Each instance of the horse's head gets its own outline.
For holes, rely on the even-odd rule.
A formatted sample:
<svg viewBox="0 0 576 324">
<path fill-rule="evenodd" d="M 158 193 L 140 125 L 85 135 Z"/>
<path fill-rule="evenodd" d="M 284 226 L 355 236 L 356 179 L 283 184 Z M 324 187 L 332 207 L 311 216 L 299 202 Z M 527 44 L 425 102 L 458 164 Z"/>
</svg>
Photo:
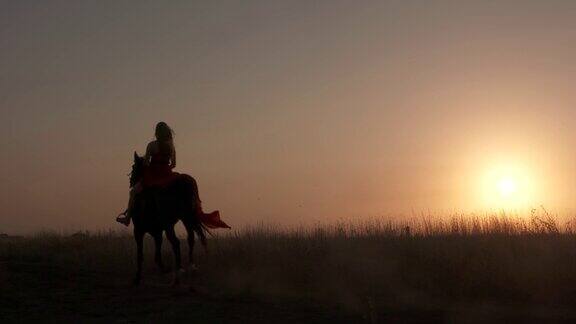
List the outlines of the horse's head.
<svg viewBox="0 0 576 324">
<path fill-rule="evenodd" d="M 135 151 L 134 153 L 134 161 L 130 175 L 130 187 L 132 187 L 142 179 L 144 170 L 144 158 L 139 156 Z"/>
</svg>

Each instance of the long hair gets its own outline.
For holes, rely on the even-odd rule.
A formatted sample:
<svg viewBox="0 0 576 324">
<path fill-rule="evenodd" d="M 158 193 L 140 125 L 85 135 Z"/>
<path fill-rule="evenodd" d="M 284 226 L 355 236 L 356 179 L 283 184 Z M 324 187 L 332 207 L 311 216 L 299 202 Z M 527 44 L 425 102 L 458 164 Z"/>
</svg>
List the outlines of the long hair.
<svg viewBox="0 0 576 324">
<path fill-rule="evenodd" d="M 164 122 L 158 122 L 156 126 L 155 131 L 155 135 L 156 139 L 160 142 L 168 142 L 173 140 L 173 132 L 171 128 Z"/>
</svg>

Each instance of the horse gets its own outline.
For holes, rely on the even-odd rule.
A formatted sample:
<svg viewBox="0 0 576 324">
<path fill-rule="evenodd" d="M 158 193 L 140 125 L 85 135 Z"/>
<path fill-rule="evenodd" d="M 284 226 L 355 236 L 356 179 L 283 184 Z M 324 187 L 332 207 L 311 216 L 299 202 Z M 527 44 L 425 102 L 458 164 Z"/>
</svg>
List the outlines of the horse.
<svg viewBox="0 0 576 324">
<path fill-rule="evenodd" d="M 195 234 L 197 234 L 206 252 L 207 250 L 206 230 L 199 219 L 200 202 L 197 184 L 194 178 L 182 173 L 174 182 L 165 188 L 146 188 L 135 195 L 132 216 L 134 228 L 134 236 L 137 247 L 137 269 L 133 284 L 138 286 L 142 277 L 143 249 L 143 237 L 147 232 L 154 238 L 155 246 L 155 262 L 162 272 L 167 272 L 163 264 L 161 251 L 162 243 L 162 235 L 164 231 L 172 247 L 175 259 L 174 284 L 178 283 L 178 273 L 182 271 L 180 247 L 180 241 L 176 235 L 174 227 L 179 220 L 183 223 L 187 232 L 189 266 L 194 267 L 193 254 Z M 144 158 L 134 152 L 134 161 L 130 175 L 130 186 L 132 187 L 142 180 L 145 168 Z"/>
</svg>

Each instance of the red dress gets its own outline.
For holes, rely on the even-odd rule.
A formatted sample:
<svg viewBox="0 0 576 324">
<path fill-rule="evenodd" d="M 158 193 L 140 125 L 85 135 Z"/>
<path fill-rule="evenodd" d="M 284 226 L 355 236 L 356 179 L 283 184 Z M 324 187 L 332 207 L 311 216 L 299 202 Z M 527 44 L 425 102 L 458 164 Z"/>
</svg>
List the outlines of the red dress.
<svg viewBox="0 0 576 324">
<path fill-rule="evenodd" d="M 231 227 L 221 220 L 219 211 L 214 211 L 210 213 L 205 213 L 200 209 L 198 215 L 202 224 L 206 227 L 210 229 L 222 228 L 226 228 L 230 229 Z"/>
<path fill-rule="evenodd" d="M 144 170 L 143 179 L 143 184 L 144 188 L 156 187 L 163 188 L 167 187 L 180 177 L 181 173 L 173 172 L 170 166 L 171 150 L 164 145 L 162 145 L 157 153 L 151 155 L 151 160 L 149 166 Z M 202 224 L 207 228 L 213 229 L 218 228 L 231 228 L 226 223 L 221 220 L 219 211 L 215 211 L 207 214 L 202 211 L 200 202 L 198 205 L 198 216 Z"/>
<path fill-rule="evenodd" d="M 143 179 L 143 186 L 146 188 L 153 187 L 157 187 L 164 188 L 173 183 L 180 175 L 179 173 L 173 172 L 170 163 L 170 152 L 159 152 L 152 155 L 150 163 L 148 167 L 144 170 Z"/>
</svg>

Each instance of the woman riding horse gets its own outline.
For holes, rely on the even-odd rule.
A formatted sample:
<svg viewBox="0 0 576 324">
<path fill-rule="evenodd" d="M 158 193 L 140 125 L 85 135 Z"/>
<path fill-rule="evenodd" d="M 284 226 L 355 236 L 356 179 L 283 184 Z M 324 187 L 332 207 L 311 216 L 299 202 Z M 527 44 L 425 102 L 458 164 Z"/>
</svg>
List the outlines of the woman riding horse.
<svg viewBox="0 0 576 324">
<path fill-rule="evenodd" d="M 147 147 L 144 162 L 145 167 L 142 175 L 142 179 L 131 186 L 128 207 L 125 212 L 119 215 L 116 220 L 120 223 L 128 226 L 133 215 L 135 196 L 148 188 L 158 188 L 162 189 L 168 187 L 179 179 L 186 181 L 191 178 L 196 187 L 196 183 L 191 177 L 173 171 L 176 165 L 176 154 L 173 139 L 173 130 L 164 122 L 160 122 L 156 124 L 155 133 L 156 140 L 149 143 Z M 231 228 L 220 219 L 219 211 L 215 211 L 207 214 L 203 212 L 200 199 L 196 196 L 195 204 L 196 208 L 195 213 L 199 220 L 205 228 L 215 229 L 216 228 Z"/>
<path fill-rule="evenodd" d="M 193 257 L 194 233 L 198 235 L 205 248 L 207 247 L 205 233 L 210 228 L 231 228 L 222 221 L 217 210 L 206 215 L 202 210 L 196 181 L 190 175 L 176 173 L 172 171 L 176 164 L 176 155 L 173 142 L 173 132 L 166 123 L 161 122 L 156 125 L 155 135 L 156 140 L 148 144 L 145 157 L 140 157 L 134 152 L 134 162 L 130 176 L 130 197 L 127 211 L 117 217 L 117 221 L 127 226 L 133 221 L 134 225 L 134 236 L 137 247 L 137 270 L 134 283 L 139 284 L 142 272 L 143 252 L 143 238 L 146 233 L 152 235 L 155 241 L 155 261 L 160 268 L 164 269 L 161 256 L 162 235 L 164 231 L 174 250 L 175 273 L 175 284 L 178 280 L 178 272 L 181 268 L 180 251 L 180 242 L 174 230 L 174 226 L 178 221 L 182 222 L 188 234 L 188 258 L 191 265 Z"/>
<path fill-rule="evenodd" d="M 135 184 L 130 191 L 129 201 L 127 210 L 116 219 L 118 222 L 128 226 L 133 215 L 132 215 L 134 204 L 134 197 L 145 188 L 164 188 L 173 183 L 181 175 L 173 171 L 176 165 L 176 154 L 173 139 L 173 130 L 164 122 L 160 122 L 156 124 L 155 133 L 156 140 L 151 142 L 147 146 L 146 153 L 144 159 L 146 167 L 142 180 Z"/>
</svg>

